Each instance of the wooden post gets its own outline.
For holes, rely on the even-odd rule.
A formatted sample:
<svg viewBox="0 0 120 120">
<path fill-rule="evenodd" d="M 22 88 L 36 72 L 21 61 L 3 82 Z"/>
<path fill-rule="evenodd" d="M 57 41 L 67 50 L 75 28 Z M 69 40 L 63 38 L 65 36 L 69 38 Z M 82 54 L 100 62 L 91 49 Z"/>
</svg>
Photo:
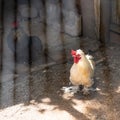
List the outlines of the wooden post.
<svg viewBox="0 0 120 120">
<path fill-rule="evenodd" d="M 98 40 L 100 37 L 100 0 L 94 0 L 94 7 L 95 21 L 95 30 L 97 38 Z"/>
<path fill-rule="evenodd" d="M 117 23 L 120 24 L 120 0 L 117 0 L 116 3 L 116 11 L 117 13 L 116 12 L 117 16 Z"/>
</svg>

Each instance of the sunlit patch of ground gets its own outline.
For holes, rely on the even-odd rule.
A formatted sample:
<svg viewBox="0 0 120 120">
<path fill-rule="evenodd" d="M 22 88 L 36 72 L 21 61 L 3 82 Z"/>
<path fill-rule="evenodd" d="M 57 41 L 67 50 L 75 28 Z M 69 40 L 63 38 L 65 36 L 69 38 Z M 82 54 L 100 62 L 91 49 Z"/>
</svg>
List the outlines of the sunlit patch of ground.
<svg viewBox="0 0 120 120">
<path fill-rule="evenodd" d="M 12 105 L 2 106 L 2 109 L 0 109 L 0 120 L 119 120 L 120 116 L 120 106 L 119 102 L 120 98 L 120 80 L 119 82 L 120 76 L 120 68 L 119 70 L 120 63 L 119 59 L 120 54 L 120 50 L 119 46 L 115 45 L 109 45 L 107 46 L 102 46 L 103 48 L 100 47 L 97 51 L 93 53 L 95 60 L 97 60 L 103 57 L 106 57 L 105 61 L 102 62 L 96 66 L 95 73 L 95 85 L 94 85 L 97 90 L 96 92 L 90 92 L 90 95 L 86 96 L 82 95 L 80 92 L 74 95 L 61 92 L 61 88 L 64 86 L 68 86 L 69 84 L 69 70 L 72 64 L 68 62 L 68 63 L 56 65 L 49 67 L 46 69 L 38 69 L 31 72 L 30 76 L 26 77 L 23 73 L 23 76 L 15 76 L 19 78 L 17 83 L 16 81 L 16 96 L 14 102 L 16 102 Z M 83 49 L 88 48 L 87 47 L 89 45 L 89 47 L 94 46 L 91 44 L 84 44 L 86 47 L 83 46 Z M 3 99 L 6 94 L 4 94 L 4 96 L 1 96 L 3 101 L 5 99 Z M 4 83 L 0 85 L 4 85 L 6 83 Z M 27 81 L 27 78 L 31 78 L 29 79 Z M 4 88 L 5 90 L 5 85 Z"/>
<path fill-rule="evenodd" d="M 41 120 L 74 120 L 78 120 L 79 118 L 77 118 L 69 112 L 73 112 L 76 111 L 80 115 L 79 117 L 84 120 L 91 119 L 96 119 L 97 115 L 97 114 L 90 113 L 91 109 L 93 109 L 97 111 L 103 108 L 100 108 L 104 105 L 101 105 L 98 101 L 92 100 L 89 101 L 89 100 L 86 101 L 74 99 L 71 100 L 72 104 L 71 107 L 69 106 L 71 108 L 70 111 L 64 110 L 63 108 L 63 110 L 59 108 L 59 104 L 57 105 L 49 105 L 50 101 L 51 102 L 50 98 L 44 98 L 41 103 L 36 103 L 33 99 L 33 102 L 32 100 L 29 106 L 25 106 L 24 104 L 20 104 L 10 107 L 7 108 L 0 111 L 0 119 L 3 120 L 36 120 L 40 119 Z M 69 101 L 67 97 L 68 103 Z M 66 105 L 63 106 L 66 107 Z M 67 98 L 62 98 L 65 99 Z M 82 113 L 82 117 L 81 115 Z"/>
</svg>

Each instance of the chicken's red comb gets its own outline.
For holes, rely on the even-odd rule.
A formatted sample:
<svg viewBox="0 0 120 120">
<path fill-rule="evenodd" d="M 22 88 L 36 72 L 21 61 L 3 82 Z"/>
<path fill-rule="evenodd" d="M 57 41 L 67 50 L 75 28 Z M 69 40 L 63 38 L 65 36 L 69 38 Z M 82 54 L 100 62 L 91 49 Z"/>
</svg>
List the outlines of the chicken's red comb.
<svg viewBox="0 0 120 120">
<path fill-rule="evenodd" d="M 71 50 L 71 55 L 76 55 L 76 51 L 75 50 Z"/>
</svg>

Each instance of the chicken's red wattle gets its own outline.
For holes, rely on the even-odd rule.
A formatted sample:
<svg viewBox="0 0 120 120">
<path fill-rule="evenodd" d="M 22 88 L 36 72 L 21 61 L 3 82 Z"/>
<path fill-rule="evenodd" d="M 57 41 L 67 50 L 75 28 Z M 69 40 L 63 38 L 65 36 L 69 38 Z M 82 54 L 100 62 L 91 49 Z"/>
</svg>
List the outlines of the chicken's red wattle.
<svg viewBox="0 0 120 120">
<path fill-rule="evenodd" d="M 74 59 L 74 63 L 78 63 L 81 58 L 82 57 L 78 54 L 76 54 L 76 51 L 72 50 L 71 49 L 71 54 Z"/>
</svg>

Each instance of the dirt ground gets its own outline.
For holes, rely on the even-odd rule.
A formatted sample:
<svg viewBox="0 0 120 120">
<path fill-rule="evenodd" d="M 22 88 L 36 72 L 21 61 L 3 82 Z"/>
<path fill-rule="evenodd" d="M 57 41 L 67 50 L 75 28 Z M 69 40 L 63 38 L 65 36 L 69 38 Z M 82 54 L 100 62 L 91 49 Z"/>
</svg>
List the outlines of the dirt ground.
<svg viewBox="0 0 120 120">
<path fill-rule="evenodd" d="M 7 1 L 7 0 L 3 2 L 0 2 L 5 4 L 0 6 L 2 11 L 0 16 L 4 25 L 0 24 L 0 39 L 3 40 L 3 45 L 4 46 L 0 45 L 3 49 L 4 53 L 0 53 L 0 59 L 0 63 L 4 62 L 0 67 L 0 71 L 2 68 L 2 72 L 0 72 L 0 120 L 119 120 L 120 118 L 120 60 L 120 44 L 106 43 L 103 41 L 92 40 L 89 38 L 78 38 L 68 35 L 61 33 L 60 28 L 63 28 L 58 24 L 54 23 L 53 19 L 51 19 L 53 24 L 49 26 L 42 22 L 41 18 L 36 18 L 40 16 L 39 15 L 29 21 L 30 18 L 23 9 L 22 13 L 17 15 L 17 19 L 19 20 L 19 24 L 17 29 L 20 40 L 24 40 L 27 38 L 20 38 L 24 35 L 31 36 L 37 36 L 44 43 L 48 38 L 48 47 L 50 44 L 52 39 L 53 40 L 51 45 L 56 44 L 59 46 L 52 46 L 47 54 L 47 59 L 43 59 L 39 60 L 31 65 L 30 66 L 20 59 L 20 63 L 15 64 L 14 56 L 10 48 L 11 46 L 11 41 L 9 41 L 14 35 L 14 30 L 12 24 L 15 18 L 16 9 L 14 12 L 15 5 L 14 7 L 14 1 Z M 63 93 L 61 90 L 62 87 L 69 85 L 69 71 L 71 66 L 73 62 L 72 58 L 70 54 L 71 49 L 77 49 L 79 48 L 86 52 L 87 54 L 90 49 L 90 53 L 94 56 L 95 61 L 101 61 L 96 66 L 94 79 L 95 83 L 93 86 L 97 91 L 91 92 L 89 96 L 84 96 L 80 91 L 74 95 L 67 93 Z M 64 63 L 60 61 L 62 56 L 65 60 Z M 28 23 L 32 29 L 28 31 Z M 22 48 L 22 54 L 27 51 L 23 50 L 23 45 Z M 34 5 L 39 6 L 38 1 Z M 28 18 L 24 19 L 24 13 Z M 46 37 L 46 29 L 48 35 Z M 33 8 L 33 15 L 35 15 Z M 24 45 L 25 41 L 21 44 Z M 53 29 L 54 27 L 59 29 Z M 44 15 L 42 18 L 44 19 Z M 24 34 L 22 33 L 24 30 Z M 48 61 L 48 65 L 46 64 Z M 102 61 L 100 60 L 105 59 Z M 71 19 L 70 22 L 71 25 Z"/>
<path fill-rule="evenodd" d="M 0 84 L 1 88 L 1 91 L 5 91 L 5 92 L 1 92 L 1 96 L 0 101 L 1 99 L 0 119 L 3 120 L 119 120 L 120 118 L 120 63 L 119 58 L 120 60 L 120 49 L 119 45 L 115 44 L 107 43 L 101 42 L 103 43 L 98 43 L 96 48 L 94 42 L 87 39 L 81 43 L 81 49 L 87 51 L 88 49 L 92 50 L 92 54 L 96 61 L 103 59 L 101 58 L 105 58 L 103 61 L 96 65 L 95 74 L 95 79 L 94 77 L 95 83 L 93 87 L 98 90 L 89 94 L 91 95 L 85 96 L 79 92 L 74 95 L 68 93 L 64 93 L 60 91 L 63 86 L 68 86 L 69 82 L 69 70 L 72 65 L 72 61 L 70 58 L 65 64 L 58 64 L 42 69 L 38 69 L 39 65 L 34 71 L 32 71 L 28 76 L 26 72 L 22 72 L 18 75 L 16 75 L 16 81 L 14 81 L 15 86 L 14 84 L 8 81 Z M 10 88 L 6 90 L 6 85 L 11 86 Z M 5 77 L 11 78 L 10 73 Z M 6 91 L 8 91 L 8 95 L 7 93 Z"/>
</svg>

